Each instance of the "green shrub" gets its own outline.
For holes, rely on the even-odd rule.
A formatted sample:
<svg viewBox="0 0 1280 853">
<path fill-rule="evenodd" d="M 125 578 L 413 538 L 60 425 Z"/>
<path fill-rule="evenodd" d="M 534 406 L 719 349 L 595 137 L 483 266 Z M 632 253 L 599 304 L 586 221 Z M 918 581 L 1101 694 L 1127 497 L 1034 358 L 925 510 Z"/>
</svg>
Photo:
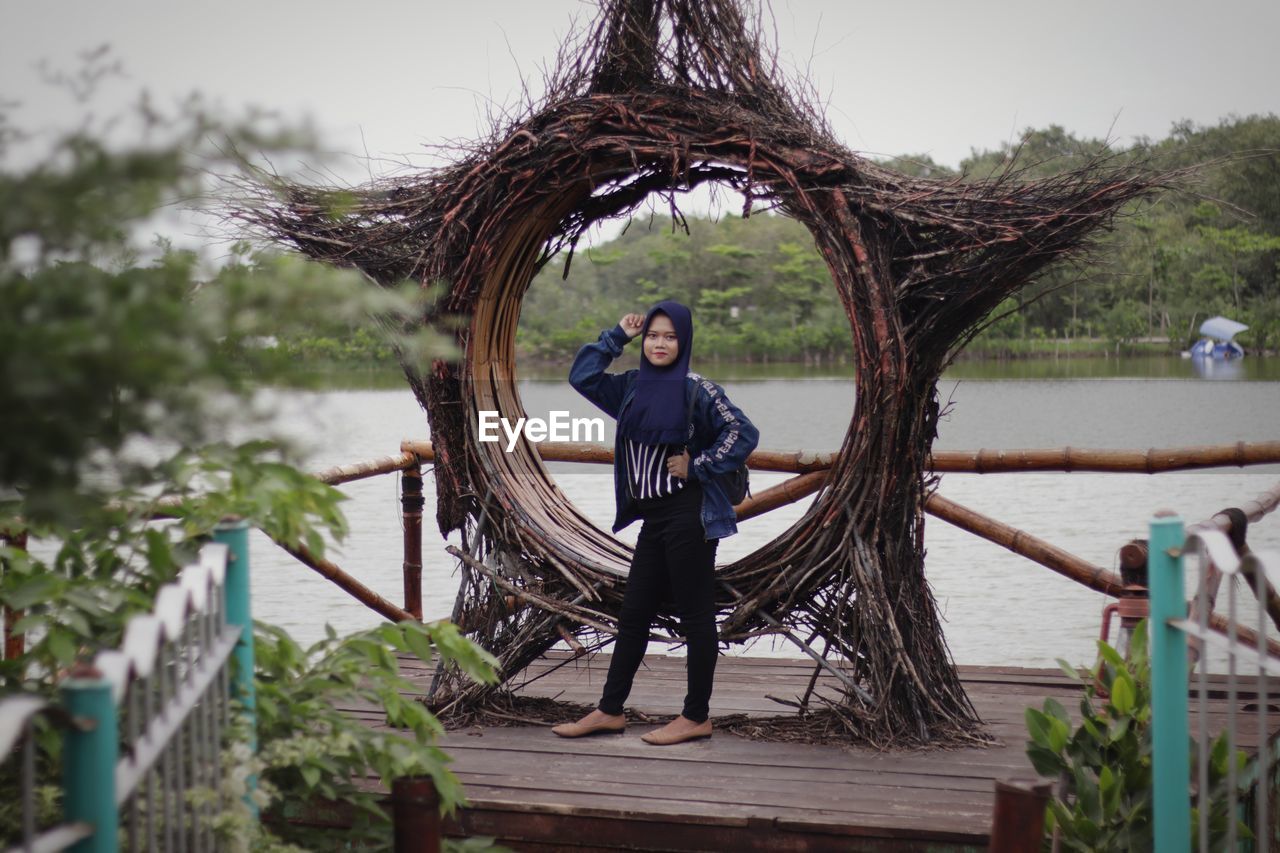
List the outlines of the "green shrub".
<svg viewBox="0 0 1280 853">
<path fill-rule="evenodd" d="M 1057 830 L 1063 849 L 1083 851 L 1127 851 L 1152 849 L 1153 838 L 1150 664 L 1147 649 L 1145 621 L 1135 630 L 1127 660 L 1109 645 L 1099 640 L 1099 659 L 1093 670 L 1083 677 L 1065 661 L 1059 661 L 1062 670 L 1083 686 L 1079 726 L 1075 726 L 1062 704 L 1051 698 L 1045 700 L 1042 710 L 1027 708 L 1025 716 L 1028 733 L 1027 754 L 1038 774 L 1063 783 L 1064 791 L 1050 801 L 1046 815 L 1046 845 Z M 1216 739 L 1210 752 L 1210 834 L 1212 850 L 1222 848 L 1228 828 L 1228 750 L 1225 732 Z M 1248 756 L 1236 751 L 1238 778 L 1242 778 Z M 1193 802 L 1191 833 L 1196 838 L 1200 816 Z M 1239 838 L 1251 838 L 1248 828 L 1238 822 Z M 1193 740 L 1191 753 L 1194 761 L 1199 752 Z"/>
</svg>

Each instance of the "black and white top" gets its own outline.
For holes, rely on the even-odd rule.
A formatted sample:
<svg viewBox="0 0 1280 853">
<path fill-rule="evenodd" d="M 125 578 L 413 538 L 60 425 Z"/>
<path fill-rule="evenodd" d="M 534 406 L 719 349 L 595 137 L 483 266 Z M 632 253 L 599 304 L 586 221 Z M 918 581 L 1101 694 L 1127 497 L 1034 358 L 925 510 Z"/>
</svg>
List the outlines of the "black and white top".
<svg viewBox="0 0 1280 853">
<path fill-rule="evenodd" d="M 647 499 L 667 496 L 682 490 L 686 481 L 668 474 L 666 460 L 671 456 L 677 456 L 684 452 L 683 446 L 676 444 L 650 445 L 626 439 L 624 443 L 627 479 L 631 496 L 637 499 Z"/>
</svg>

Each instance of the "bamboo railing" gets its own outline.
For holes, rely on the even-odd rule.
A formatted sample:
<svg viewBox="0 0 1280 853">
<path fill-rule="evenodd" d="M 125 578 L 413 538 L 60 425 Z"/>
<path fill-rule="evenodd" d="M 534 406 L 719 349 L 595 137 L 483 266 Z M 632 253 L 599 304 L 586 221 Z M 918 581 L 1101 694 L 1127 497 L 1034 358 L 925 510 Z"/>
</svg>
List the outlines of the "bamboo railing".
<svg viewBox="0 0 1280 853">
<path fill-rule="evenodd" d="M 1280 463 L 1280 441 L 1176 448 L 1152 448 L 1145 451 L 1077 448 L 956 451 L 934 451 L 930 466 L 937 473 L 1073 472 L 1156 473 L 1219 467 L 1245 466 Z M 830 469 L 838 454 L 832 452 L 755 450 L 746 462 L 751 469 L 799 474 Z M 535 445 L 544 461 L 613 464 L 613 449 L 606 444 L 546 441 Z M 429 440 L 407 440 L 401 443 L 402 453 L 414 453 L 424 462 L 434 461 L 434 450 Z M 393 464 L 398 457 L 389 457 L 367 465 Z M 364 466 L 345 466 L 325 473 L 358 469 Z M 342 475 L 351 480 L 360 477 Z"/>
<path fill-rule="evenodd" d="M 1135 450 L 1095 450 L 1078 448 L 958 451 L 938 451 L 932 455 L 931 468 L 936 473 L 1072 472 L 1155 473 L 1185 470 L 1280 463 L 1280 442 L 1240 443 L 1225 445 Z M 396 621 L 422 617 L 421 584 L 422 556 L 422 464 L 434 462 L 434 448 L 428 440 L 404 440 L 400 454 L 314 472 L 315 478 L 332 485 L 403 471 L 404 553 L 404 607 L 399 607 L 329 561 L 301 549 L 280 544 L 288 553 L 386 618 Z M 1119 575 L 1026 532 L 967 508 L 935 492 L 926 498 L 924 508 L 927 513 L 1022 556 L 1105 595 L 1118 596 L 1124 585 Z M 753 470 L 789 473 L 797 475 L 752 495 L 735 508 L 740 521 L 801 500 L 821 489 L 838 454 L 830 452 L 756 450 L 747 460 Z M 542 442 L 535 445 L 543 461 L 612 465 L 614 453 L 609 445 L 590 443 Z M 1280 506 L 1279 484 L 1239 507 L 1252 523 Z M 1201 524 L 1228 530 L 1231 523 L 1227 516 L 1219 514 Z M 1239 626 L 1240 637 L 1247 642 L 1257 642 L 1257 634 Z M 537 607 L 546 603 L 512 592 L 513 596 Z M 1268 641 L 1269 651 L 1280 656 L 1280 643 Z M 1225 620 L 1215 615 L 1209 623 L 1225 629 Z M 447 551 L 462 560 L 455 548 Z"/>
</svg>

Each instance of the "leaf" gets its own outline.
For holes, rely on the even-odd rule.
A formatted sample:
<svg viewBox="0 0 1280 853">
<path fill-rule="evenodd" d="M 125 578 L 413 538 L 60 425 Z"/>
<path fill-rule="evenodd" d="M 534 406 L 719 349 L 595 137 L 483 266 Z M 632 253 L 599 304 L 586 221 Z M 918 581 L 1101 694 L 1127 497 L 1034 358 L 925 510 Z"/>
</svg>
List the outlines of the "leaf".
<svg viewBox="0 0 1280 853">
<path fill-rule="evenodd" d="M 84 613 L 72 610 L 64 610 L 61 616 L 64 625 L 74 633 L 80 637 L 88 638 L 92 636 L 93 632 L 90 624 Z"/>
<path fill-rule="evenodd" d="M 321 773 L 321 769 L 311 764 L 306 764 L 298 768 L 308 788 L 315 788 L 320 781 Z"/>
<path fill-rule="evenodd" d="M 1042 776 L 1055 779 L 1068 768 L 1066 763 L 1059 754 L 1044 747 L 1034 745 L 1028 747 L 1026 752 L 1027 756 L 1035 770 Z"/>
<path fill-rule="evenodd" d="M 1128 651 L 1128 658 L 1130 665 L 1136 668 L 1149 665 L 1148 643 L 1149 633 L 1147 620 L 1143 619 L 1137 624 L 1131 636 Z"/>
<path fill-rule="evenodd" d="M 1133 713 L 1135 706 L 1135 692 L 1132 680 L 1127 672 L 1120 672 L 1111 687 L 1111 705 L 1120 715 L 1129 716 Z"/>
<path fill-rule="evenodd" d="M 1069 725 L 1070 723 L 1070 718 L 1062 704 L 1055 699 L 1051 697 L 1045 699 L 1043 707 L 1046 714 L 1063 723 Z"/>
<path fill-rule="evenodd" d="M 260 713 L 271 719 L 279 718 L 279 708 L 275 701 L 268 695 L 263 692 L 258 692 L 255 697 L 256 705 Z"/>
<path fill-rule="evenodd" d="M 1120 740 L 1130 733 L 1132 717 L 1123 717 L 1112 722 L 1108 729 L 1108 741 L 1113 744 Z"/>
<path fill-rule="evenodd" d="M 1059 799 L 1055 798 L 1049 801 L 1049 807 L 1053 815 L 1058 826 L 1066 833 L 1074 832 L 1075 817 L 1071 809 Z"/>
<path fill-rule="evenodd" d="M 1227 755 L 1228 751 L 1227 734 L 1224 730 L 1213 742 L 1210 753 L 1210 766 L 1211 774 L 1216 778 L 1220 778 L 1226 775 L 1228 770 Z M 1194 748 L 1191 755 L 1196 755 Z"/>
<path fill-rule="evenodd" d="M 0 566 L 3 566 L 5 575 L 10 573 L 21 575 L 29 574 L 41 566 L 39 562 L 32 560 L 28 552 L 22 549 L 4 544 L 7 540 L 0 539 Z M 18 525 L 6 518 L 0 518 L 0 529 L 14 530 Z"/>
<path fill-rule="evenodd" d="M 1080 849 L 1090 850 L 1094 848 L 1101 833 L 1101 829 L 1096 820 L 1084 814 L 1077 814 L 1073 821 L 1073 829 L 1078 839 L 1082 843 Z"/>
<path fill-rule="evenodd" d="M 1077 668 L 1064 659 L 1058 658 L 1056 661 L 1060 669 L 1064 674 L 1075 682 L 1079 682 L 1083 680 L 1081 675 Z"/>
<path fill-rule="evenodd" d="M 1098 785 L 1091 777 L 1088 771 L 1077 764 L 1072 769 L 1078 808 L 1089 821 L 1096 826 L 1101 820 L 1101 806 Z"/>
<path fill-rule="evenodd" d="M 418 659 L 426 663 L 430 663 L 436 654 L 430 638 L 417 624 L 406 625 L 404 632 L 404 638 L 409 648 Z"/>
<path fill-rule="evenodd" d="M 445 621 L 424 624 L 445 661 L 455 663 L 466 673 L 474 679 L 486 684 L 497 683 L 497 670 L 500 664 L 495 657 L 476 644 L 462 636 L 455 624 Z"/>
<path fill-rule="evenodd" d="M 1053 751 L 1061 753 L 1067 746 L 1071 738 L 1071 729 L 1069 725 L 1053 717 L 1050 721 L 1049 737 L 1050 739 L 1050 747 Z"/>
<path fill-rule="evenodd" d="M 1103 731 L 1098 725 L 1095 719 L 1085 718 L 1081 724 L 1081 729 L 1092 741 L 1103 741 L 1105 736 Z"/>
<path fill-rule="evenodd" d="M 1119 806 L 1119 796 L 1122 788 L 1110 767 L 1104 766 L 1099 773 L 1099 791 L 1103 823 L 1109 822 L 1116 813 Z"/>
<path fill-rule="evenodd" d="M 74 662 L 77 652 L 77 646 L 73 638 L 62 628 L 55 627 L 50 629 L 46 639 L 50 652 L 60 664 L 66 665 Z"/>
<path fill-rule="evenodd" d="M 1098 640 L 1096 643 L 1100 657 L 1109 664 L 1118 670 L 1122 670 L 1126 668 L 1125 661 L 1116 649 L 1102 640 Z"/>
<path fill-rule="evenodd" d="M 44 614 L 37 613 L 33 614 L 29 613 L 12 625 L 10 630 L 16 635 L 25 634 L 43 628 L 48 620 Z"/>
<path fill-rule="evenodd" d="M 64 581 L 56 575 L 48 572 L 25 576 L 8 591 L 5 597 L 5 602 L 11 609 L 24 610 L 38 604 L 50 603 L 64 586 Z"/>
<path fill-rule="evenodd" d="M 1047 749 L 1053 749 L 1050 743 L 1049 731 L 1050 725 L 1050 718 L 1045 714 L 1033 708 L 1028 707 L 1025 711 L 1024 716 L 1027 728 L 1033 742 L 1037 745 Z"/>
<path fill-rule="evenodd" d="M 1052 836 L 1059 822 L 1055 810 L 1055 806 L 1061 807 L 1056 799 L 1051 799 L 1046 806 L 1044 818 L 1044 832 L 1046 836 Z"/>
<path fill-rule="evenodd" d="M 379 645 L 375 647 L 375 658 L 384 671 L 390 674 L 394 674 L 398 672 L 398 660 L 385 646 Z"/>
</svg>

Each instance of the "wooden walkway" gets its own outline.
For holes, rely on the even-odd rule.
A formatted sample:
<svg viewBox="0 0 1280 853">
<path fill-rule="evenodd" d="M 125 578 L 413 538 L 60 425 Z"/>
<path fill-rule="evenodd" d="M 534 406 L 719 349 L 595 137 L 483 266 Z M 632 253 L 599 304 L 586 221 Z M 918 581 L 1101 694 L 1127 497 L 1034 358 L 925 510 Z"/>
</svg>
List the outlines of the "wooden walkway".
<svg viewBox="0 0 1280 853">
<path fill-rule="evenodd" d="M 605 735 L 570 741 L 554 737 L 546 727 L 474 728 L 450 732 L 441 745 L 455 758 L 454 771 L 465 784 L 471 804 L 453 823 L 453 832 L 493 836 L 516 850 L 640 850 L 779 851 L 802 850 L 985 850 L 989 839 L 995 780 L 1036 780 L 1025 754 L 1024 710 L 1053 695 L 1070 710 L 1078 706 L 1079 689 L 1059 671 L 984 667 L 959 668 L 969 696 L 999 744 L 986 748 L 882 753 L 866 749 L 756 742 L 719 731 L 711 740 L 663 748 L 646 745 L 639 736 L 652 727 L 632 724 L 624 735 Z M 766 697 L 794 698 L 804 691 L 813 668 L 804 660 L 721 657 L 711 714 L 775 715 L 788 709 Z M 555 653 L 533 665 L 524 677 L 545 675 L 521 689 L 524 694 L 594 704 L 609 664 L 607 654 L 570 662 Z M 649 656 L 628 705 L 647 714 L 674 714 L 680 711 L 685 681 L 682 657 Z M 1210 718 L 1212 731 L 1225 723 L 1225 699 L 1218 698 Z M 1253 749 L 1256 732 L 1245 722 L 1240 747 Z M 405 662 L 407 674 L 425 680 L 430 675 Z M 377 712 L 354 711 L 378 726 Z M 1247 707 L 1254 696 L 1242 689 L 1239 706 Z"/>
</svg>

